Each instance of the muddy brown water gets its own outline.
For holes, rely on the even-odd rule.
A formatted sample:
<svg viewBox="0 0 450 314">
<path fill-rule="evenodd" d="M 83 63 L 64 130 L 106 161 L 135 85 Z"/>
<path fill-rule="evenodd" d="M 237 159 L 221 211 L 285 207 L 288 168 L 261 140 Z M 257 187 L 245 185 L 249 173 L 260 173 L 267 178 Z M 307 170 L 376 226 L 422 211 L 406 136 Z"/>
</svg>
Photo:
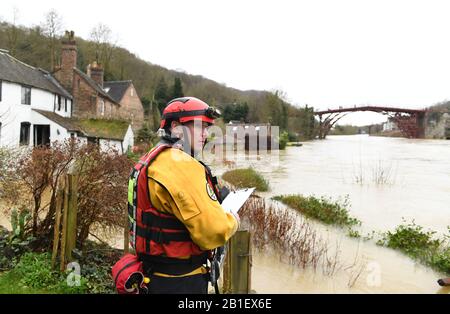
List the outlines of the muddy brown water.
<svg viewBox="0 0 450 314">
<path fill-rule="evenodd" d="M 305 195 L 325 196 L 337 199 L 347 195 L 351 204 L 350 213 L 362 221 L 362 226 L 357 229 L 363 236 L 373 231 L 380 232 L 391 230 L 403 222 L 412 220 L 428 229 L 437 231 L 439 235 L 448 234 L 447 227 L 450 223 L 450 141 L 432 140 L 415 140 L 358 135 L 354 136 L 330 136 L 325 140 L 304 143 L 302 147 L 290 147 L 280 152 L 276 160 L 270 158 L 246 159 L 244 155 L 236 155 L 234 167 L 253 167 L 269 180 L 271 189 L 267 192 L 258 194 L 268 198 L 274 195 L 299 193 Z M 254 252 L 252 267 L 252 289 L 260 293 L 450 293 L 450 287 L 439 287 L 436 281 L 443 275 L 415 262 L 402 254 L 393 250 L 377 246 L 374 240 L 365 241 L 347 237 L 345 231 L 312 221 L 313 228 L 339 252 L 339 260 L 344 265 L 353 265 L 337 271 L 332 275 L 326 275 L 319 269 L 302 269 L 281 261 L 280 254 Z M 107 241 L 115 247 L 123 248 L 123 235 L 119 234 Z M 231 166 L 212 162 L 212 167 L 216 174 L 221 174 Z M 9 226 L 8 220 L 0 214 L 0 224 Z"/>
</svg>

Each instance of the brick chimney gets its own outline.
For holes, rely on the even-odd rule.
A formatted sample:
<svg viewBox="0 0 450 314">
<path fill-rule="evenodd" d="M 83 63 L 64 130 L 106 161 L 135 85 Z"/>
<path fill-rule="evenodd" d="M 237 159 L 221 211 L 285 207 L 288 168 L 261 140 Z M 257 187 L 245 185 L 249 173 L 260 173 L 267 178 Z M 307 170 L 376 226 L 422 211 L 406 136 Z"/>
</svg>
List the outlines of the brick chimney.
<svg viewBox="0 0 450 314">
<path fill-rule="evenodd" d="M 93 63 L 88 65 L 87 70 L 87 75 L 92 79 L 99 85 L 102 87 L 103 87 L 104 77 L 104 71 L 102 67 L 95 61 Z"/>
<path fill-rule="evenodd" d="M 73 85 L 73 68 L 75 68 L 77 64 L 77 49 L 76 42 L 74 38 L 74 31 L 65 31 L 65 37 L 62 41 L 61 62 L 59 69 L 56 73 L 57 78 L 66 90 L 72 93 Z"/>
</svg>

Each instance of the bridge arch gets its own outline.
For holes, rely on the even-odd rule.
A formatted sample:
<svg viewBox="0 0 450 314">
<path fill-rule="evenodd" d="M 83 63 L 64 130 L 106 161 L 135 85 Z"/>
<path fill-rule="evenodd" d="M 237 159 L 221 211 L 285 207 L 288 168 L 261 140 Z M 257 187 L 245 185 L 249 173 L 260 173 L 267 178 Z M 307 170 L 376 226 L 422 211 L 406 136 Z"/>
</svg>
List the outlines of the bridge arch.
<svg viewBox="0 0 450 314">
<path fill-rule="evenodd" d="M 400 131 L 408 138 L 424 138 L 424 121 L 426 110 L 416 109 L 409 109 L 389 107 L 367 106 L 363 106 L 357 107 L 355 106 L 351 108 L 327 109 L 329 110 L 317 111 L 313 114 L 319 117 L 319 129 L 318 131 L 319 139 L 325 139 L 332 127 L 342 118 L 352 112 L 363 111 L 368 111 L 380 113 L 386 115 L 396 123 Z"/>
</svg>

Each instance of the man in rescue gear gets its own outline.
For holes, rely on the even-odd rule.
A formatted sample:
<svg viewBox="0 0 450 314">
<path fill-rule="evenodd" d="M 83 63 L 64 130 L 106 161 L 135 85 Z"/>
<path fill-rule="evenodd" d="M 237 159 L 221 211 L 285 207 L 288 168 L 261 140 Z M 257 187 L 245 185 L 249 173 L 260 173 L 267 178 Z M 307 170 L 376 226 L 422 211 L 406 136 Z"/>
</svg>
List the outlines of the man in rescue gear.
<svg viewBox="0 0 450 314">
<path fill-rule="evenodd" d="M 149 293 L 190 293 L 203 294 L 208 292 L 208 282 L 211 278 L 207 265 L 208 258 L 212 265 L 216 265 L 223 252 L 223 246 L 238 229 L 239 216 L 224 211 L 220 204 L 228 191 L 220 188 L 216 179 L 208 167 L 195 158 L 201 151 L 205 143 L 207 134 L 206 128 L 213 123 L 220 113 L 199 99 L 192 97 L 176 98 L 169 102 L 163 112 L 159 132 L 162 140 L 137 163 L 131 173 L 128 190 L 128 204 L 130 223 L 130 241 L 143 265 L 144 272 L 150 279 L 148 286 Z M 217 269 L 213 269 L 213 281 L 217 279 Z M 217 292 L 217 283 L 212 282 Z"/>
</svg>

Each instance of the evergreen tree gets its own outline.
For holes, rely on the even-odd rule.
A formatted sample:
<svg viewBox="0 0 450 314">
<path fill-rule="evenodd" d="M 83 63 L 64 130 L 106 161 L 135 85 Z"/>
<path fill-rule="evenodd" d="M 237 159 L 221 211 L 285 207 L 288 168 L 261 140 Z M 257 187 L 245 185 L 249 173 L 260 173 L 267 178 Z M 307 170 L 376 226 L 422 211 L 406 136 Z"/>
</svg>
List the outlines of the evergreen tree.
<svg viewBox="0 0 450 314">
<path fill-rule="evenodd" d="M 144 110 L 144 115 L 146 116 L 150 114 L 151 113 L 150 110 L 150 106 L 151 100 L 145 96 L 141 98 L 141 102 Z"/>
<path fill-rule="evenodd" d="M 171 98 L 173 99 L 175 98 L 184 97 L 184 96 L 181 79 L 178 77 L 176 77 L 174 81 L 174 85 L 173 86 Z"/>
<path fill-rule="evenodd" d="M 168 93 L 168 87 L 164 77 L 161 77 L 157 85 L 155 90 L 155 94 L 154 98 L 158 109 L 161 114 L 166 105 L 169 100 Z"/>
</svg>

